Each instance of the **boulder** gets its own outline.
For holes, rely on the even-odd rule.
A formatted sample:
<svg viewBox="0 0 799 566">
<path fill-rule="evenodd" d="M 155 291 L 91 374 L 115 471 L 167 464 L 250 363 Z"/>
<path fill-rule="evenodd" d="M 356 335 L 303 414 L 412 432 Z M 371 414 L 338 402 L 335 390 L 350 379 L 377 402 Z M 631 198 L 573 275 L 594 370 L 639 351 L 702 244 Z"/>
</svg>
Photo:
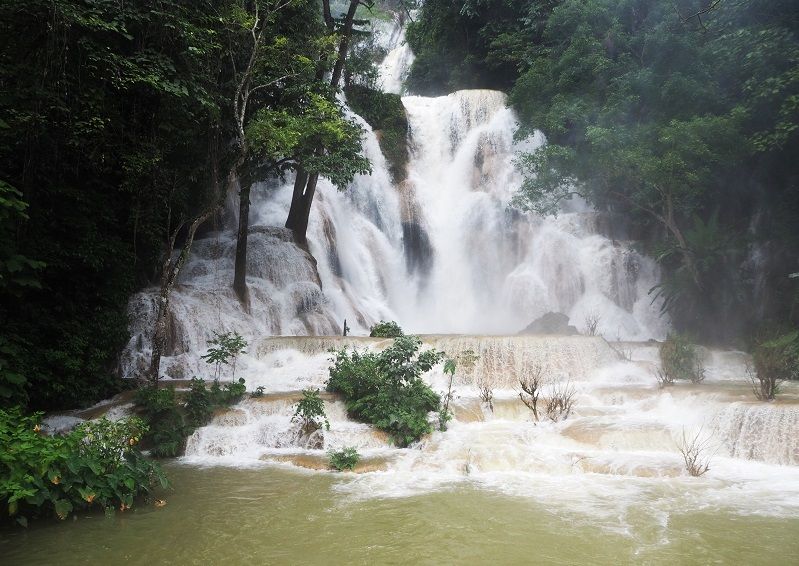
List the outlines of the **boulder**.
<svg viewBox="0 0 799 566">
<path fill-rule="evenodd" d="M 528 325 L 526 328 L 518 333 L 522 335 L 538 334 L 549 335 L 578 335 L 579 333 L 576 327 L 568 324 L 569 320 L 565 314 L 552 312 L 548 312 Z"/>
</svg>

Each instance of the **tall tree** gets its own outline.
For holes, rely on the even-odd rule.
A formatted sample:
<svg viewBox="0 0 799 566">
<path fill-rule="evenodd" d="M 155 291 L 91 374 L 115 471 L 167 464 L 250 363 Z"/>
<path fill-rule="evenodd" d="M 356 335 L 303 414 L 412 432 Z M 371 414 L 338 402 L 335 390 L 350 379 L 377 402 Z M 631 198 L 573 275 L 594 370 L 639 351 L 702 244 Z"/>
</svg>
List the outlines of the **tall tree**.
<svg viewBox="0 0 799 566">
<path fill-rule="evenodd" d="M 368 167 L 357 154 L 353 158 L 341 151 L 342 147 L 320 143 L 313 150 L 311 155 L 298 163 L 290 209 L 285 226 L 293 231 L 295 241 L 302 245 L 307 245 L 307 230 L 311 207 L 315 194 L 321 169 L 313 166 L 313 162 L 322 163 L 326 153 L 334 152 L 340 154 L 343 158 L 340 164 L 345 177 L 350 179 L 354 174 L 366 171 Z M 348 52 L 358 6 L 373 7 L 373 1 L 351 0 L 347 11 L 343 19 L 337 19 L 332 16 L 329 0 L 323 0 L 323 13 L 326 25 L 331 33 L 336 32 L 340 35 L 337 53 L 330 80 L 331 94 L 338 90 Z"/>
</svg>

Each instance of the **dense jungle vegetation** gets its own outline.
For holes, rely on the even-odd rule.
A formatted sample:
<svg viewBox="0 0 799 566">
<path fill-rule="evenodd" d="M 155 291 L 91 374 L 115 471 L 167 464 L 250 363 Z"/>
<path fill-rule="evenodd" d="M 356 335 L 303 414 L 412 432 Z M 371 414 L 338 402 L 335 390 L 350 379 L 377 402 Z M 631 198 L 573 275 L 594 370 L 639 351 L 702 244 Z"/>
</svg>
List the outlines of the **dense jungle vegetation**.
<svg viewBox="0 0 799 566">
<path fill-rule="evenodd" d="M 126 305 L 132 291 L 162 279 L 162 289 L 174 283 L 173 264 L 162 266 L 163 255 L 201 231 L 217 226 L 225 194 L 241 190 L 241 206 L 248 206 L 250 181 L 268 174 L 321 173 L 343 187 L 355 173 L 369 170 L 369 163 L 360 153 L 361 128 L 347 117 L 335 96 L 339 85 L 325 77 L 340 61 L 346 22 L 323 11 L 315 0 L 255 1 L 207 0 L 193 1 L 36 0 L 0 3 L 0 405 L 22 404 L 41 409 L 80 406 L 116 392 L 122 384 L 116 375 L 117 354 L 128 339 Z M 237 254 L 237 281 L 246 262 L 246 222 Z"/>
<path fill-rule="evenodd" d="M 516 202 L 524 208 L 550 213 L 562 201 L 577 193 L 600 208 L 612 212 L 664 267 L 664 284 L 652 292 L 661 298 L 676 327 L 707 340 L 744 345 L 799 321 L 799 186 L 799 4 L 786 0 L 711 1 L 591 0 L 536 1 L 504 0 L 426 0 L 407 34 L 416 56 L 407 85 L 414 92 L 439 95 L 460 88 L 498 88 L 506 91 L 521 120 L 520 137 L 539 128 L 550 142 L 542 150 L 519 159 L 527 180 Z"/>
</svg>

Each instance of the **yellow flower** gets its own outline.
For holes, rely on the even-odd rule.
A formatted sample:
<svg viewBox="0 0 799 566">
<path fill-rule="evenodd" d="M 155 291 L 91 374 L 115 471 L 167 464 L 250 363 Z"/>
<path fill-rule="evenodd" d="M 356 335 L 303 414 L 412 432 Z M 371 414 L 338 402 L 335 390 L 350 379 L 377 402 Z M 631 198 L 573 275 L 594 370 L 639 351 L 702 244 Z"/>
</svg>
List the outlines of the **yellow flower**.
<svg viewBox="0 0 799 566">
<path fill-rule="evenodd" d="M 86 501 L 91 504 L 95 498 L 97 496 L 94 494 L 90 494 L 85 497 L 85 499 Z"/>
<path fill-rule="evenodd" d="M 33 430 L 38 433 L 41 429 L 41 426 L 38 424 L 36 424 Z"/>
<path fill-rule="evenodd" d="M 56 477 L 53 477 L 51 481 L 52 481 L 53 484 L 58 485 L 60 482 L 60 477 L 58 476 L 54 476 Z"/>
</svg>

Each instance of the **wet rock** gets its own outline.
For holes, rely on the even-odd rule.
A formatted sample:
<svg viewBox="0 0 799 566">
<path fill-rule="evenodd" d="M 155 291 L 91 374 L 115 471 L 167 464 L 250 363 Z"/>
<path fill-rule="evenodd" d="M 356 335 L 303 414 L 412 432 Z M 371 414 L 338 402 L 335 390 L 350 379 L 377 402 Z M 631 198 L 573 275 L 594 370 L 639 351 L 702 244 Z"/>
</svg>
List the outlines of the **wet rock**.
<svg viewBox="0 0 799 566">
<path fill-rule="evenodd" d="M 537 334 L 552 335 L 578 335 L 579 333 L 576 327 L 568 324 L 569 318 L 565 314 L 552 312 L 548 312 L 534 321 L 519 333 L 523 335 Z"/>
<path fill-rule="evenodd" d="M 50 435 L 59 434 L 65 434 L 73 430 L 85 421 L 84 419 L 68 415 L 52 415 L 42 419 L 42 427 L 45 433 Z"/>
</svg>

